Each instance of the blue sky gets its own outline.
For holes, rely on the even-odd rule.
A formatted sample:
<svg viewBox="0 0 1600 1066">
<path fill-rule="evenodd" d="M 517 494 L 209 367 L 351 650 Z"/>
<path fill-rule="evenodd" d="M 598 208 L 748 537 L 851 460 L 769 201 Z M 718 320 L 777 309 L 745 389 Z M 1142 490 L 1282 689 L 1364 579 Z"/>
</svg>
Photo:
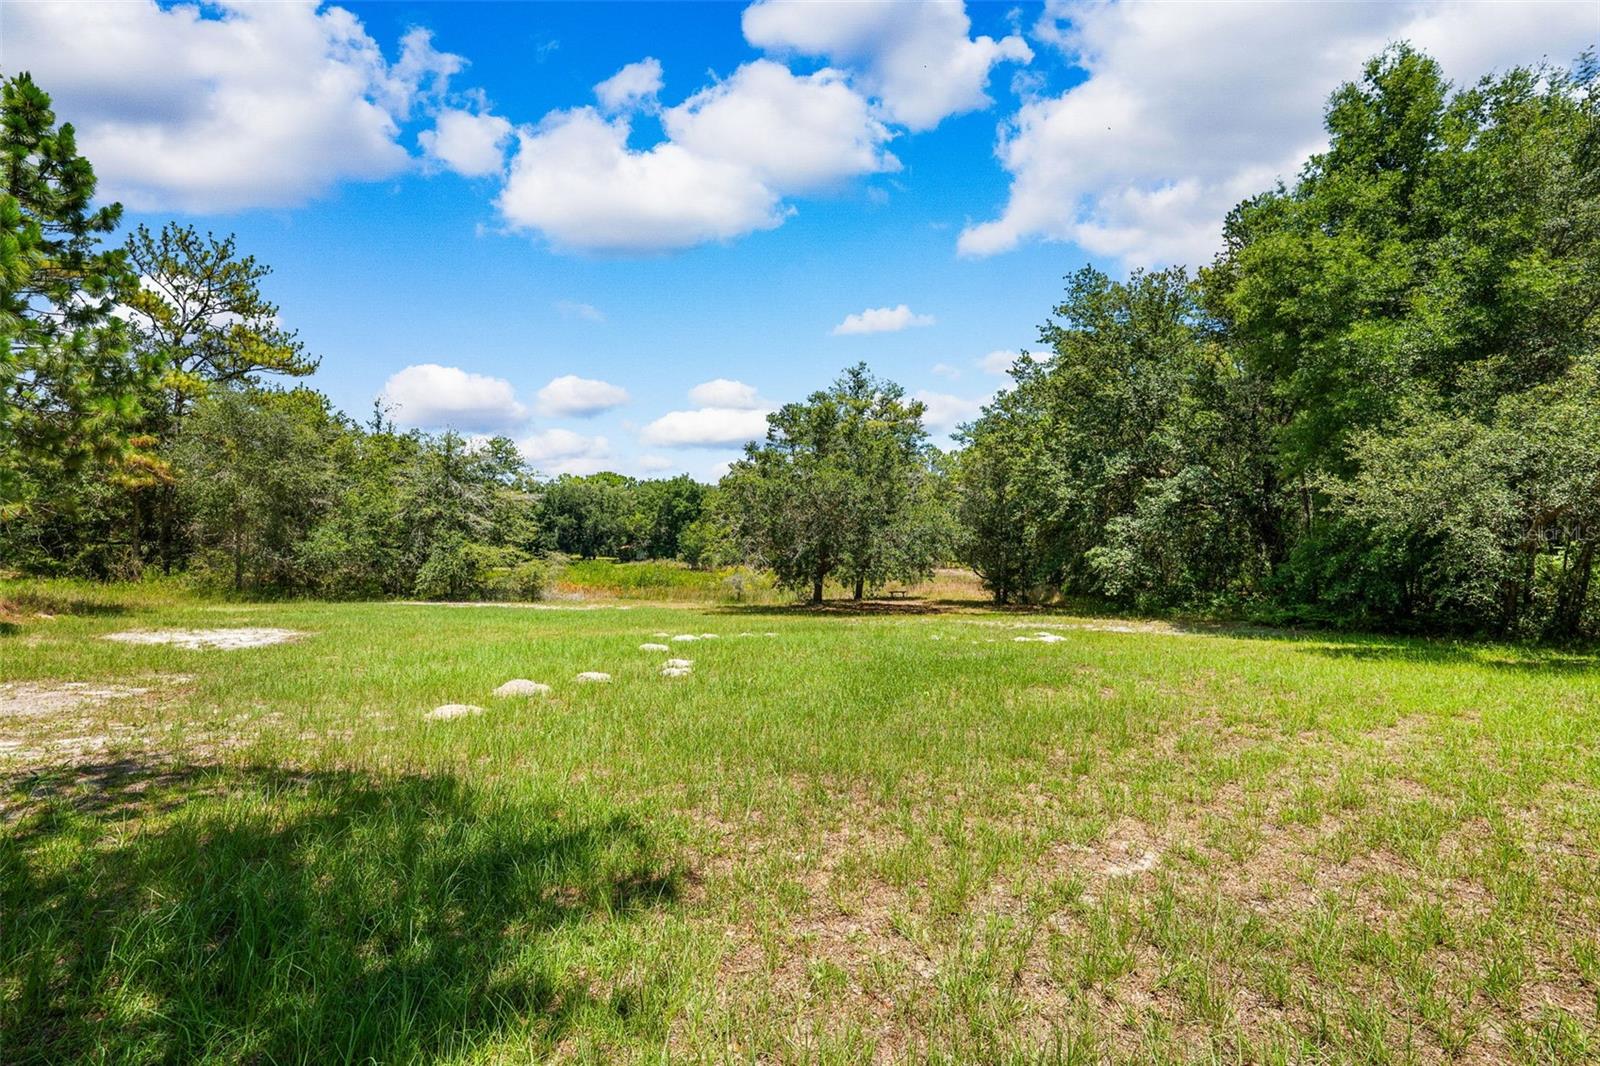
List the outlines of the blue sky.
<svg viewBox="0 0 1600 1066">
<path fill-rule="evenodd" d="M 51 4 L 22 1 L 0 7 L 0 68 L 33 70 L 132 222 L 182 221 L 228 233 L 276 271 L 266 288 L 323 366 L 312 382 L 358 416 L 384 393 L 403 423 L 511 435 L 540 470 L 716 475 L 772 404 L 801 397 L 859 359 L 926 399 L 937 440 L 1004 384 L 1004 354 L 1029 346 L 1068 272 L 1089 261 L 1110 270 L 1208 259 L 1229 205 L 1293 171 L 1321 142 L 1320 103 L 1375 50 L 1404 37 L 1432 51 L 1459 82 L 1517 62 L 1567 62 L 1600 37 L 1599 5 L 1389 4 L 822 3 L 584 4 Z"/>
</svg>

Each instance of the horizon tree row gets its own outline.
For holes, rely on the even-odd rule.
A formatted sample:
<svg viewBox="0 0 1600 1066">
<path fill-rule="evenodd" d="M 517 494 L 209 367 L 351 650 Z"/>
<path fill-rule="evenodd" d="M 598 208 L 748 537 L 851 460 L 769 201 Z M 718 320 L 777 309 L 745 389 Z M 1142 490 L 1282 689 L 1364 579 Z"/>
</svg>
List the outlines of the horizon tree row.
<svg viewBox="0 0 1600 1066">
<path fill-rule="evenodd" d="M 268 388 L 269 377 L 303 378 L 317 366 L 258 288 L 268 270 L 225 241 L 174 225 L 106 248 L 121 210 L 93 207 L 94 172 L 25 74 L 5 81 L 0 212 L 0 565 L 32 571 L 134 577 L 147 566 L 204 571 L 240 588 L 305 590 L 327 595 L 533 595 L 551 553 L 762 566 L 815 603 L 832 580 L 858 597 L 955 559 L 972 567 L 1001 604 L 1088 597 L 1146 609 L 1243 612 L 1267 619 L 1564 639 L 1600 632 L 1594 576 L 1600 544 L 1600 76 L 1590 54 L 1567 69 L 1528 66 L 1457 90 L 1426 55 L 1397 44 L 1329 98 L 1327 149 L 1307 161 L 1296 180 L 1245 200 L 1223 220 L 1223 250 L 1201 270 L 1076 271 L 1040 333 L 1042 351 L 1013 365 L 1010 382 L 943 454 L 928 443 L 922 405 L 860 364 L 802 402 L 785 404 L 717 486 L 607 474 L 538 480 L 507 441 L 397 432 L 379 412 L 361 427 L 309 388 Z"/>
</svg>

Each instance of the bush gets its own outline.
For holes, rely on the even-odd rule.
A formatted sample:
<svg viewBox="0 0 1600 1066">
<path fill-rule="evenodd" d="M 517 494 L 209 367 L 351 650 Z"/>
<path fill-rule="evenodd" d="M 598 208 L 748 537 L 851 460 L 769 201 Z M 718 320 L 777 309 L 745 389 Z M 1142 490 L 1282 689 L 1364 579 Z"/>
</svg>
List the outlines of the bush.
<svg viewBox="0 0 1600 1066">
<path fill-rule="evenodd" d="M 486 573 L 485 592 L 488 598 L 515 601 L 533 601 L 542 599 L 550 583 L 551 567 L 546 561 L 530 559 L 509 566 L 493 568 Z"/>
</svg>

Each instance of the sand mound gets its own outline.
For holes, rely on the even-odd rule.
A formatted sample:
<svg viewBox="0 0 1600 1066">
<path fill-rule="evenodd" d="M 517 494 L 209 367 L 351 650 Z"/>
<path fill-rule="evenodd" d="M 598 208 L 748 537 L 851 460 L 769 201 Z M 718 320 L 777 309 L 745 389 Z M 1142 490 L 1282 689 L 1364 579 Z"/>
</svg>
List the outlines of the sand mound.
<svg viewBox="0 0 1600 1066">
<path fill-rule="evenodd" d="M 663 666 L 667 668 L 688 668 L 693 666 L 693 660 L 681 658 L 673 658 L 666 660 Z"/>
<path fill-rule="evenodd" d="M 105 639 L 131 644 L 154 645 L 168 644 L 190 650 L 235 650 L 273 645 L 290 641 L 305 634 L 293 630 L 265 627 L 247 627 L 194 630 L 138 630 L 108 634 Z"/>
<path fill-rule="evenodd" d="M 663 677 L 679 677 L 690 676 L 692 673 L 692 667 L 670 666 L 664 666 L 660 672 Z"/>
<path fill-rule="evenodd" d="M 1049 632 L 1038 632 L 1032 636 L 1018 636 L 1011 639 L 1016 642 L 1034 642 L 1051 643 L 1060 642 L 1066 640 L 1067 638 L 1057 633 Z"/>
<path fill-rule="evenodd" d="M 431 720 L 447 720 L 467 716 L 479 715 L 485 712 L 483 708 L 475 705 L 461 704 L 447 704 L 440 706 L 425 714 L 425 718 Z"/>
<path fill-rule="evenodd" d="M 575 680 L 581 683 L 609 683 L 612 679 L 609 673 L 594 671 L 586 671 L 577 674 Z"/>
<path fill-rule="evenodd" d="M 518 678 L 507 681 L 494 690 L 493 695 L 498 698 L 517 697 L 530 697 L 550 693 L 550 686 L 530 680 Z"/>
<path fill-rule="evenodd" d="M 639 646 L 639 650 L 643 651 L 656 652 L 666 651 L 670 650 L 668 645 L 659 643 L 644 643 Z"/>
<path fill-rule="evenodd" d="M 670 641 L 677 642 L 692 642 L 701 639 L 699 636 L 692 634 L 680 634 L 672 636 Z"/>
</svg>

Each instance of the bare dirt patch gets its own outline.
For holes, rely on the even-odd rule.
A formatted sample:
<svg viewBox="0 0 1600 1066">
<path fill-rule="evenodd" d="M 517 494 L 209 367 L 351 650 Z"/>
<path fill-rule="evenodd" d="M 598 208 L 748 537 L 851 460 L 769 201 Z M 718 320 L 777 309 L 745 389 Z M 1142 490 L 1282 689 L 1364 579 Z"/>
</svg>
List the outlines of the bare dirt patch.
<svg viewBox="0 0 1600 1066">
<path fill-rule="evenodd" d="M 267 646 L 289 642 L 305 635 L 299 631 L 268 627 L 244 627 L 188 630 L 136 630 L 107 634 L 105 639 L 125 643 L 147 645 L 171 645 L 190 650 L 234 650 Z"/>
<path fill-rule="evenodd" d="M 187 675 L 155 675 L 138 679 L 138 684 L 56 680 L 0 683 L 0 759 L 29 761 L 45 758 L 79 758 L 140 739 L 140 726 L 105 719 L 95 711 L 108 705 L 160 695 L 190 680 Z"/>
<path fill-rule="evenodd" d="M 53 715 L 113 701 L 145 695 L 152 690 L 152 686 L 138 686 L 100 682 L 37 681 L 0 683 L 0 720 Z"/>
</svg>

